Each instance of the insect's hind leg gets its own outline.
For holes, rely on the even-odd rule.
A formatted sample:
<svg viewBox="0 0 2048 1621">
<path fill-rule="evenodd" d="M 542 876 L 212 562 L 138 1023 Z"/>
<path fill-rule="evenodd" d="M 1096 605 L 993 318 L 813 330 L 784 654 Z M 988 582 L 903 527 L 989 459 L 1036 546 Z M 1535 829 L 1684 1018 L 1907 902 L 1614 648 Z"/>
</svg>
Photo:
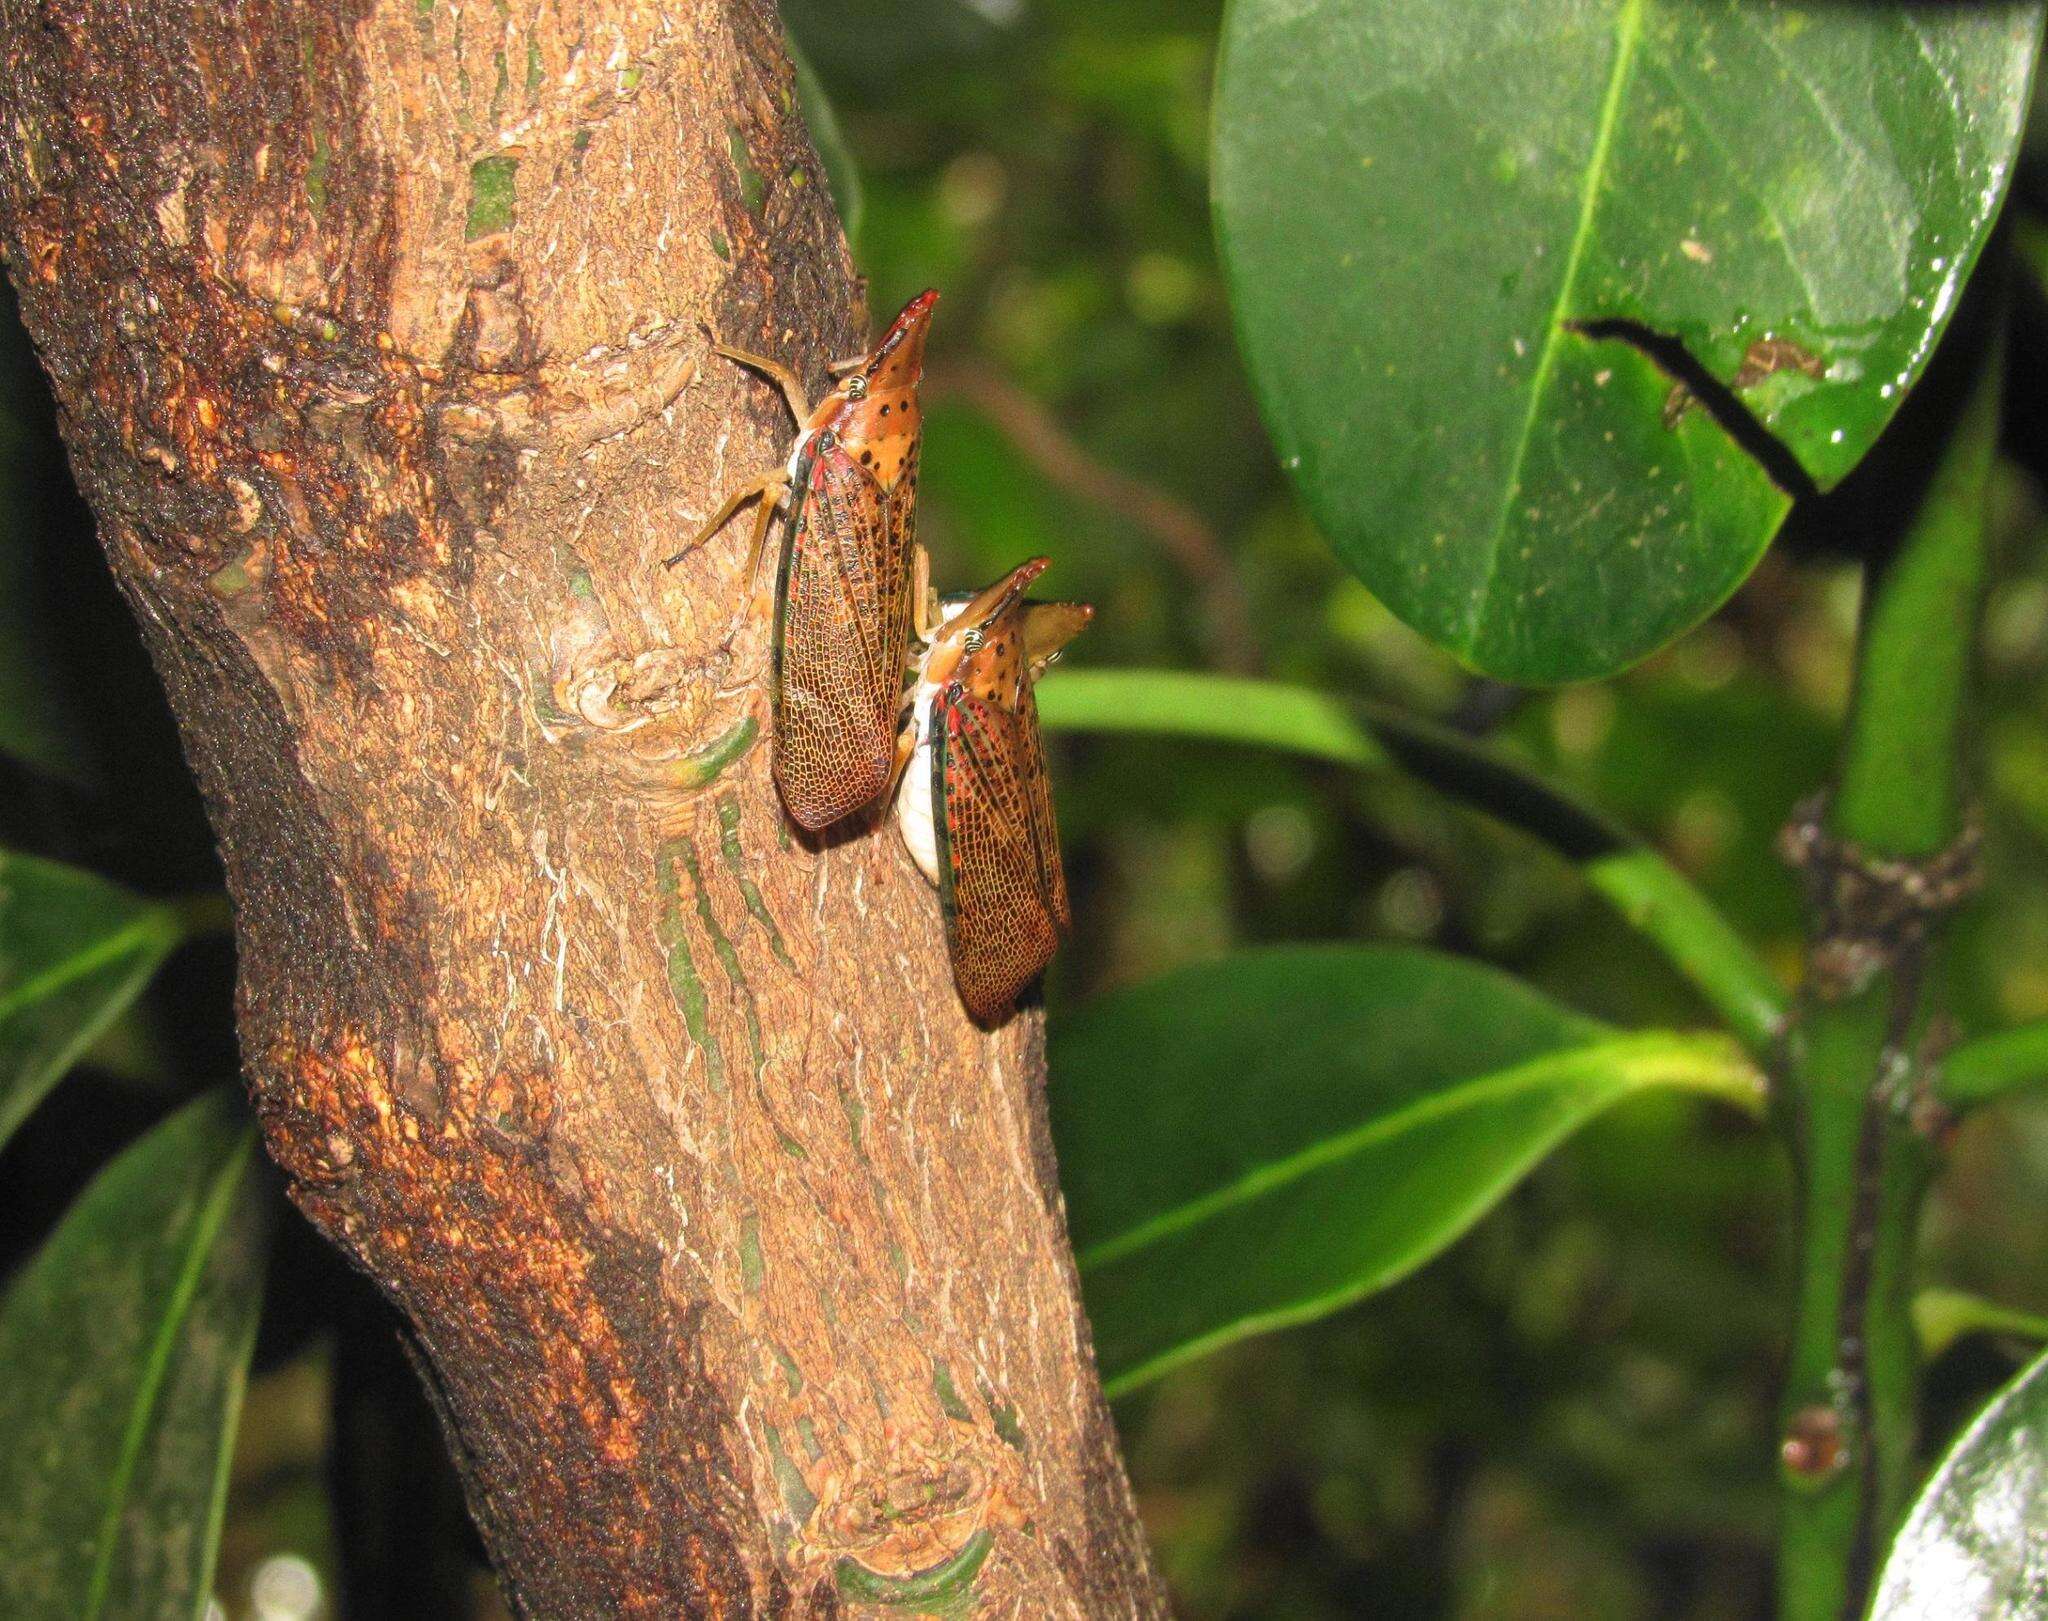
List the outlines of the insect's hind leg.
<svg viewBox="0 0 2048 1621">
<path fill-rule="evenodd" d="M 664 567 L 673 567 L 717 533 L 750 500 L 760 500 L 763 513 L 757 523 L 748 575 L 749 582 L 759 557 L 761 544 L 768 523 L 785 498 L 790 479 L 787 467 L 777 467 L 733 491 L 710 518 L 682 548 L 664 560 Z"/>
<path fill-rule="evenodd" d="M 777 514 L 783 510 L 788 498 L 790 482 L 785 471 L 780 479 L 763 490 L 745 567 L 742 575 L 743 587 L 750 595 L 755 585 L 769 530 Z"/>
<path fill-rule="evenodd" d="M 783 512 L 789 489 L 787 477 L 763 490 L 746 562 L 742 573 L 740 598 L 719 644 L 721 652 L 730 648 L 757 602 L 756 590 L 759 570 L 769 531 L 778 513 Z"/>
<path fill-rule="evenodd" d="M 759 568 L 770 528 L 787 503 L 790 482 L 786 469 L 778 469 L 733 493 L 711 520 L 687 546 L 666 561 L 671 567 L 724 525 L 747 499 L 758 499 L 759 507 L 741 580 L 739 601 L 717 646 L 721 654 L 732 646 L 755 603 Z"/>
</svg>

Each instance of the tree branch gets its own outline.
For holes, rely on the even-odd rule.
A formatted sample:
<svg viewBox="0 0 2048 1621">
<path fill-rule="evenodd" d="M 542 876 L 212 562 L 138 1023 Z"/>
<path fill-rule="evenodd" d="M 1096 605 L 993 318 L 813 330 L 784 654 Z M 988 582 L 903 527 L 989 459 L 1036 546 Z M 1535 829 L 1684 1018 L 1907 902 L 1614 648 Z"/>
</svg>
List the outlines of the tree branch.
<svg viewBox="0 0 2048 1621">
<path fill-rule="evenodd" d="M 781 819 L 759 746 L 765 630 L 757 618 L 726 648 L 744 536 L 729 533 L 671 574 L 655 564 L 729 484 L 782 456 L 781 403 L 707 352 L 703 329 L 788 356 L 814 379 L 859 336 L 851 273 L 766 0 L 568 0 L 454 8 L 415 1 L 0 0 L 0 236 L 110 559 L 162 673 L 220 838 L 237 920 L 240 1033 L 267 1140 L 302 1207 L 411 1317 L 482 1529 L 521 1613 L 542 1616 L 834 1614 L 953 1582 L 956 1600 L 997 1615 L 1153 1614 L 1160 1607 L 1091 1363 L 1045 1137 L 1038 1019 L 979 1033 L 952 994 L 935 902 L 890 835 L 805 844 Z"/>
</svg>

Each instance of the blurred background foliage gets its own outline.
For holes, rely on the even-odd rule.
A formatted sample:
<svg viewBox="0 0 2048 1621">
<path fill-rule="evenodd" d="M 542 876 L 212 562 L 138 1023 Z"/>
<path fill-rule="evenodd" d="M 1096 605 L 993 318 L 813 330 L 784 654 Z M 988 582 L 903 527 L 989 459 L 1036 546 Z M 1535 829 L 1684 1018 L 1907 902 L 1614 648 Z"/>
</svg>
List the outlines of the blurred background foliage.
<svg viewBox="0 0 2048 1621">
<path fill-rule="evenodd" d="M 788 0 L 785 11 L 856 158 L 866 201 L 855 251 L 878 315 L 938 285 L 920 529 L 946 585 L 977 585 L 1037 551 L 1055 559 L 1046 590 L 1099 606 L 1074 663 L 1238 670 L 1380 700 L 1482 732 L 1578 786 L 1655 841 L 1789 973 L 1798 961 L 1798 894 L 1772 843 L 1794 802 L 1823 782 L 1846 698 L 1860 556 L 1886 538 L 1885 467 L 1916 456 L 1911 410 L 1840 494 L 1809 506 L 1728 606 L 1670 650 L 1614 681 L 1534 694 L 1479 684 L 1382 610 L 1313 533 L 1258 425 L 1211 241 L 1206 148 L 1217 0 Z M 1584 1131 L 1442 1261 L 1322 1325 L 1244 1342 L 1173 1374 L 1117 1407 L 1147 1525 L 1185 1617 L 1737 1617 L 1764 1614 L 1769 1590 L 1774 1380 L 1784 1336 L 1785 1191 L 1772 1140 L 1682 1100 L 1628 1105 Z M 1247 942 L 1337 940 L 1430 943 L 1510 968 L 1573 1008 L 1625 1023 L 1703 1023 L 1690 992 L 1547 852 L 1400 777 L 1163 738 L 1059 737 L 1054 770 L 1079 926 L 1046 991 L 1051 1010 Z M 385 1308 L 295 1222 L 281 1234 L 233 1478 L 218 1589 L 232 1614 L 312 1614 L 345 1572 L 358 1615 L 493 1614 L 496 1602 Z M 0 364 L 0 726 L 31 772 L 0 751 L 0 843 L 100 871 L 156 897 L 216 886 L 210 843 L 160 698 L 63 468 L 46 395 L 8 310 Z M 1958 919 L 1948 1004 L 1977 1028 L 2048 1015 L 2048 559 L 2040 412 L 2048 311 L 2035 281 L 2021 287 L 1980 742 L 1992 885 Z M 227 947 L 216 938 L 186 949 L 0 1157 L 0 1263 L 12 1269 L 108 1152 L 197 1086 L 234 1073 Z M 1967 1125 L 1929 1216 L 1929 1279 L 2048 1310 L 2048 1107 L 1990 1110 Z M 2016 1346 L 1978 1335 L 1942 1352 L 1929 1383 L 1929 1429 L 1942 1436 L 2013 1368 Z M 2038 118 L 2016 194 L 2023 243 L 2048 195 L 2048 123 Z"/>
</svg>

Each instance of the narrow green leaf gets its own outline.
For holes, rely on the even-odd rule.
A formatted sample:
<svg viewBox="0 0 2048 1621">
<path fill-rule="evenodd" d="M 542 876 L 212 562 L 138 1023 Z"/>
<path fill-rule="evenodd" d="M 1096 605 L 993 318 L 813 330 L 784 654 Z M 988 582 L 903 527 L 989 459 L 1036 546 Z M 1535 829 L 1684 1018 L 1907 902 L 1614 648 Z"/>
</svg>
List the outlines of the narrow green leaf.
<svg viewBox="0 0 2048 1621">
<path fill-rule="evenodd" d="M 858 167 L 830 99 L 793 33 L 787 35 L 786 44 L 793 66 L 801 114 L 825 172 L 849 244 L 858 245 L 864 217 L 865 197 Z"/>
<path fill-rule="evenodd" d="M 1777 1039 L 1787 1010 L 1785 989 L 1716 907 L 1673 865 L 1635 835 L 1522 764 L 1458 734 L 1389 710 L 1375 709 L 1370 720 L 1380 741 L 1403 766 L 1433 787 L 1534 836 L 1579 864 L 1588 882 L 1633 927 L 1654 943 L 1749 1046 L 1763 1052 Z"/>
<path fill-rule="evenodd" d="M 1050 726 L 1082 730 L 1166 733 L 1287 750 L 1358 767 L 1394 762 L 1437 789 L 1532 835 L 1581 868 L 1589 884 L 1665 954 L 1746 1043 L 1761 1051 L 1775 1040 L 1785 1014 L 1786 991 L 1728 922 L 1682 873 L 1632 833 L 1527 767 L 1464 737 L 1379 706 L 1354 705 L 1305 689 L 1248 679 L 1162 671 L 1083 669 L 1063 672 L 1037 689 L 1041 719 Z"/>
<path fill-rule="evenodd" d="M 1620 1032 L 1562 1008 L 1501 973 L 1429 952 L 1382 947 L 1292 947 L 1239 953 L 1096 1001 L 1052 1028 L 1052 1113 L 1072 1229 L 1102 1372 L 1115 1393 L 1228 1341 L 1329 1313 L 1403 1277 L 1451 1244 L 1568 1134 L 1612 1103 L 1643 1090 L 1689 1090 L 1760 1110 L 1763 1079 L 1732 1042 L 1713 1035 Z"/>
<path fill-rule="evenodd" d="M 1356 767 L 1386 764 L 1384 754 L 1342 701 L 1308 689 L 1255 679 L 1161 670 L 1064 669 L 1034 690 L 1044 725 L 1066 729 L 1182 735 L 1220 742 L 1281 749 Z"/>
<path fill-rule="evenodd" d="M 1749 572 L 1789 505 L 1763 462 L 1830 487 L 1861 459 L 1921 372 L 2001 204 L 2023 121 L 2042 8 L 2033 0 L 1957 5 L 1755 3 L 1749 0 L 1262 0 L 1233 0 L 1224 25 L 1214 124 L 1213 196 L 1220 244 L 1243 347 L 1275 446 L 1335 550 L 1400 617 L 1477 668 L 1515 680 L 1554 681 L 1608 673 L 1657 648 L 1708 612 Z M 1655 336 L 1732 393 L 1758 426 L 1739 440 L 1612 322 Z"/>
<path fill-rule="evenodd" d="M 260 1302 L 266 1205 L 254 1168 L 254 1134 L 236 1098 L 225 1088 L 189 1106 L 131 1146 L 96 1178 L 0 1302 L 0 1434 L 8 1437 L 8 1467 L 0 1473 L 0 1614 L 77 1618 L 199 1616 L 208 1600 L 229 1459 Z"/>
<path fill-rule="evenodd" d="M 1585 862 L 1586 881 L 1634 928 L 1652 942 L 1753 1052 L 1767 1053 L 1785 1028 L 1788 1006 L 1784 987 L 1720 911 L 1674 866 L 1645 844 L 1610 851 Z"/>
<path fill-rule="evenodd" d="M 1960 1337 L 1977 1332 L 2018 1337 L 2038 1343 L 2048 1341 L 2048 1318 L 2006 1307 L 1967 1292 L 1943 1288 L 1925 1288 L 1913 1299 L 1912 1316 L 1922 1358 L 1930 1360 L 1939 1356 Z"/>
<path fill-rule="evenodd" d="M 1922 1493 L 1887 1557 L 1869 1621 L 2013 1621 L 2048 1609 L 2048 1425 L 2048 1355 L 2023 1370 L 1990 1404 L 1955 1444 Z"/>
<path fill-rule="evenodd" d="M 1944 1101 L 1956 1108 L 1972 1107 L 2048 1081 L 2048 1020 L 2041 1020 L 1972 1039 L 1958 1046 L 1941 1061 L 1936 1084 Z"/>
<path fill-rule="evenodd" d="M 87 873 L 55 863 L 0 850 L 0 1146 L 93 1041 L 129 1006 L 183 935 L 179 916 L 172 908 L 147 902 Z"/>
</svg>

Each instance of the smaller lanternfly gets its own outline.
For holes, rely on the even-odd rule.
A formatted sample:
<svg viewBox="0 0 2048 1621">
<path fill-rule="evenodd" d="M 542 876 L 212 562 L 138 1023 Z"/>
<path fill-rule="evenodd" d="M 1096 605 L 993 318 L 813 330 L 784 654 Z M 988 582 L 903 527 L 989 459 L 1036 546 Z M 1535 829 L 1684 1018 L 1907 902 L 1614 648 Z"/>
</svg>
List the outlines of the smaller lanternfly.
<svg viewBox="0 0 2048 1621">
<path fill-rule="evenodd" d="M 942 623 L 929 628 L 937 613 L 920 600 L 921 638 L 926 641 L 913 698 L 913 726 L 902 742 L 910 761 L 896 801 L 902 837 L 915 862 L 939 888 L 956 983 L 967 1012 L 983 1024 L 998 1020 L 1045 967 L 1070 919 L 1032 683 L 1093 616 L 1087 604 L 1027 602 L 1023 593 L 1049 564 L 1038 557 L 972 598 L 949 600 Z"/>
<path fill-rule="evenodd" d="M 885 794 L 892 776 L 913 610 L 912 560 L 921 414 L 918 396 L 926 334 L 937 293 L 928 290 L 906 306 L 868 356 L 851 365 L 823 401 L 811 408 L 798 378 L 778 362 L 718 344 L 717 351 L 769 377 L 782 388 L 800 429 L 787 461 L 733 492 L 688 546 L 667 560 L 671 566 L 721 527 L 750 499 L 761 503 L 744 578 L 752 585 L 769 526 L 785 502 L 788 508 L 777 576 L 772 654 L 773 775 L 792 818 L 811 830 L 828 827 Z"/>
</svg>

